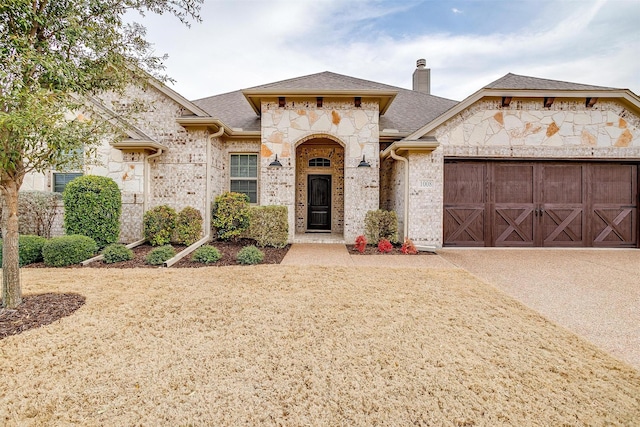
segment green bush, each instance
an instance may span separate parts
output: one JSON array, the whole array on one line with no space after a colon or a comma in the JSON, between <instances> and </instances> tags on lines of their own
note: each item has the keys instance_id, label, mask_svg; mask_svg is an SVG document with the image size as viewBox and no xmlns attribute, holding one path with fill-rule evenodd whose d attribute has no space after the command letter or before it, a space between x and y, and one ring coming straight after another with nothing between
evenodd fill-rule
<instances>
[{"instance_id":1,"label":"green bush","mask_svg":"<svg viewBox=\"0 0 640 427\"><path fill-rule=\"evenodd\" d=\"M133 259L134 255L133 251L122 244L115 243L108 245L102 252L104 264L105 263L109 264L124 261L128 261Z\"/></svg>"},{"instance_id":2,"label":"green bush","mask_svg":"<svg viewBox=\"0 0 640 427\"><path fill-rule=\"evenodd\" d=\"M79 263L94 256L98 248L96 243L92 238L82 235L66 235L68 236L55 237L45 242L42 249L42 253L44 261L47 266L58 267L66 266Z\"/></svg>"},{"instance_id":3,"label":"green bush","mask_svg":"<svg viewBox=\"0 0 640 427\"><path fill-rule=\"evenodd\" d=\"M174 209L166 205L160 205L146 212L143 218L144 236L152 246L159 246L169 244L176 225L176 219L177 215Z\"/></svg>"},{"instance_id":4,"label":"green bush","mask_svg":"<svg viewBox=\"0 0 640 427\"><path fill-rule=\"evenodd\" d=\"M365 217L365 234L368 241L372 244L377 245L382 238L388 240L392 243L398 243L398 220L395 211L375 210L371 211L368 211Z\"/></svg>"},{"instance_id":5,"label":"green bush","mask_svg":"<svg viewBox=\"0 0 640 427\"><path fill-rule=\"evenodd\" d=\"M286 246L288 242L288 219L286 206L254 206L249 209L250 216L248 229L245 236L256 241L257 245L262 247L269 246L279 248Z\"/></svg>"},{"instance_id":6,"label":"green bush","mask_svg":"<svg viewBox=\"0 0 640 427\"><path fill-rule=\"evenodd\" d=\"M192 207L188 206L178 213L172 240L178 244L183 244L188 246L198 241L202 234L202 227L203 219L200 211Z\"/></svg>"},{"instance_id":7,"label":"green bush","mask_svg":"<svg viewBox=\"0 0 640 427\"><path fill-rule=\"evenodd\" d=\"M165 245L156 248L149 252L145 260L147 264L154 265L162 265L166 261L176 255L174 248L170 245Z\"/></svg>"},{"instance_id":8,"label":"green bush","mask_svg":"<svg viewBox=\"0 0 640 427\"><path fill-rule=\"evenodd\" d=\"M195 250L192 256L192 261L207 264L211 264L216 262L221 259L222 255L218 249L212 246L203 246Z\"/></svg>"},{"instance_id":9,"label":"green bush","mask_svg":"<svg viewBox=\"0 0 640 427\"><path fill-rule=\"evenodd\" d=\"M18 208L19 224L19 233L22 235L35 235L50 238L53 224L57 215L57 208L61 199L60 193L40 191L21 191L19 194Z\"/></svg>"},{"instance_id":10,"label":"green bush","mask_svg":"<svg viewBox=\"0 0 640 427\"><path fill-rule=\"evenodd\" d=\"M243 248L238 252L237 257L237 261L241 264L249 265L261 263L264 258L264 253L255 246L251 245Z\"/></svg>"},{"instance_id":11,"label":"green bush","mask_svg":"<svg viewBox=\"0 0 640 427\"><path fill-rule=\"evenodd\" d=\"M249 199L247 195L239 193L228 192L216 197L213 209L212 225L216 230L218 238L225 240L237 239L249 226Z\"/></svg>"},{"instance_id":12,"label":"green bush","mask_svg":"<svg viewBox=\"0 0 640 427\"><path fill-rule=\"evenodd\" d=\"M76 178L67 184L63 193L63 200L65 209L64 216L64 224L65 230L68 235L78 234L88 236L95 240L99 247L104 247L111 243L117 242L120 231L121 195L119 188L113 179L101 176L87 175Z\"/></svg>"},{"instance_id":13,"label":"green bush","mask_svg":"<svg viewBox=\"0 0 640 427\"><path fill-rule=\"evenodd\" d=\"M19 247L19 265L22 266L42 261L42 248L46 240L44 237L33 235L19 235L19 239L18 243ZM0 268L2 264L2 239L0 239Z\"/></svg>"}]
</instances>

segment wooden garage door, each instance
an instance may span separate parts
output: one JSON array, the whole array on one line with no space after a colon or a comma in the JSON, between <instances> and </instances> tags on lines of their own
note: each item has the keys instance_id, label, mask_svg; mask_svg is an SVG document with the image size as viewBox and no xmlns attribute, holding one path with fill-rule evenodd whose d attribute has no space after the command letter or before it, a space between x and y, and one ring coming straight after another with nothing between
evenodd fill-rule
<instances>
[{"instance_id":1,"label":"wooden garage door","mask_svg":"<svg viewBox=\"0 0 640 427\"><path fill-rule=\"evenodd\" d=\"M463 161L446 161L445 167L444 214L444 242L445 246L566 247L638 247L638 166L634 164L606 163Z\"/></svg>"}]
</instances>

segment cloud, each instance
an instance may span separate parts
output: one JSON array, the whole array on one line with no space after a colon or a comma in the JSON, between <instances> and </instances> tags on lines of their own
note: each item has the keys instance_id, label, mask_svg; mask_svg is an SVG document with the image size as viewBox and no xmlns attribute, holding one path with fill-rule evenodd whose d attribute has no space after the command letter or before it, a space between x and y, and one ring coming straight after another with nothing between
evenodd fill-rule
<instances>
[{"instance_id":1,"label":"cloud","mask_svg":"<svg viewBox=\"0 0 640 427\"><path fill-rule=\"evenodd\" d=\"M426 58L428 67L432 69L432 94L460 100L508 72L605 86L626 87L640 93L640 62L633 41L640 39L640 31L634 19L640 12L640 4L636 2L585 1L572 9L564 3L561 8L541 1L538 14L516 31L501 34L499 24L495 32L477 31L472 34L457 34L454 30L434 32L427 24L417 31L401 32L404 23L393 20L411 13L412 2L365 1L333 0L306 2L286 0L229 2L219 0L205 2L202 22L187 30L168 17L150 17L145 19L150 40L155 42L159 53L168 52L167 73L177 80L176 90L191 100L266 83L327 70L402 87L410 88L416 58Z\"/></svg>"},{"instance_id":2,"label":"cloud","mask_svg":"<svg viewBox=\"0 0 640 427\"><path fill-rule=\"evenodd\" d=\"M461 14L464 12L461 10L456 8L452 8L451 11L455 14Z\"/></svg>"}]
</instances>

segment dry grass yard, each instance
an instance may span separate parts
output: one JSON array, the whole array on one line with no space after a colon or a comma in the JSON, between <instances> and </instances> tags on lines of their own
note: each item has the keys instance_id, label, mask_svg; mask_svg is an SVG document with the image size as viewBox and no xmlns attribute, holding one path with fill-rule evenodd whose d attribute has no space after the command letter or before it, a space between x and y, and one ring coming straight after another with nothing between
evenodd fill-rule
<instances>
[{"instance_id":1,"label":"dry grass yard","mask_svg":"<svg viewBox=\"0 0 640 427\"><path fill-rule=\"evenodd\" d=\"M514 426L637 425L640 415L640 373L606 354L584 340L555 325L462 270L412 270L271 266L156 270L24 269L25 293L76 292L86 296L86 303L75 313L52 324L0 340L0 424L9 426L78 425L88 426L159 425L410 426Z\"/></svg>"}]
</instances>

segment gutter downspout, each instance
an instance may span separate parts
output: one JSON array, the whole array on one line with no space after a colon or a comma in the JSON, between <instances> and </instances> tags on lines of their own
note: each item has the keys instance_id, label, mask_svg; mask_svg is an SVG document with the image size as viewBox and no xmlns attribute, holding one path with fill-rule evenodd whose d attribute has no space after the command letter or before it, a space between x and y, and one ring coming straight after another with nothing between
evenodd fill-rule
<instances>
[{"instance_id":1,"label":"gutter downspout","mask_svg":"<svg viewBox=\"0 0 640 427\"><path fill-rule=\"evenodd\" d=\"M145 160L145 195L143 199L143 215L148 209L148 202L150 195L151 188L150 181L150 164L149 160L158 157L163 154L164 150L161 148L155 153L147 156Z\"/></svg>"},{"instance_id":2,"label":"gutter downspout","mask_svg":"<svg viewBox=\"0 0 640 427\"><path fill-rule=\"evenodd\" d=\"M395 149L392 149L389 153L391 157L395 160L402 161L405 165L405 177L404 200L404 220L403 227L404 239L408 238L409 205L409 162L407 158L400 156L396 154Z\"/></svg>"},{"instance_id":3,"label":"gutter downspout","mask_svg":"<svg viewBox=\"0 0 640 427\"><path fill-rule=\"evenodd\" d=\"M216 133L209 135L206 153L206 160L205 207L204 223L205 229L205 236L168 260L163 263L163 267L170 267L186 256L191 253L199 247L208 242L211 238L211 193L210 189L211 181L211 143L213 139L222 136L225 130L225 128L221 125Z\"/></svg>"}]
</instances>

